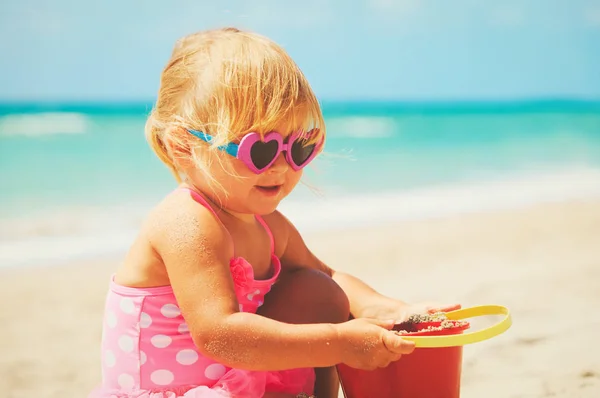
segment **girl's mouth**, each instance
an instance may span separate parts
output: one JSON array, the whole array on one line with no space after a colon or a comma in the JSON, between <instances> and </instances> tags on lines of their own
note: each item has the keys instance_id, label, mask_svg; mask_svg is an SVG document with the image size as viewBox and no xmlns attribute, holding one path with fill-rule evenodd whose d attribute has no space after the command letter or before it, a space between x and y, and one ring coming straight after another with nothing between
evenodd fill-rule
<instances>
[{"instance_id":1,"label":"girl's mouth","mask_svg":"<svg viewBox=\"0 0 600 398\"><path fill-rule=\"evenodd\" d=\"M254 187L258 190L258 191L267 196L274 196L278 194L281 191L282 185L278 185L258 186L258 185Z\"/></svg>"}]
</instances>

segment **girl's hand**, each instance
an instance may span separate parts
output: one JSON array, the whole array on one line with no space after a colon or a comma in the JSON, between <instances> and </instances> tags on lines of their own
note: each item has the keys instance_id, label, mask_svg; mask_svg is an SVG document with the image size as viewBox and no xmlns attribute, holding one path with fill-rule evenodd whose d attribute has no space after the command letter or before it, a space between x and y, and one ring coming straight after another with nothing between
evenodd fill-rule
<instances>
[{"instance_id":1,"label":"girl's hand","mask_svg":"<svg viewBox=\"0 0 600 398\"><path fill-rule=\"evenodd\" d=\"M390 362L397 361L404 354L409 354L413 351L415 346L414 342L407 341L403 340L400 336L389 330L394 326L394 321L384 321L373 319L359 318L338 325L341 349L342 363L354 368L366 370L372 370L388 366Z\"/></svg>"},{"instance_id":2,"label":"girl's hand","mask_svg":"<svg viewBox=\"0 0 600 398\"><path fill-rule=\"evenodd\" d=\"M439 312L447 312L456 310L461 308L461 304L443 304L431 302L427 302L414 304L409 304L391 299L386 299L372 305L367 308L362 315L364 317L382 320L387 319L393 319L396 324L406 321L413 314L428 314Z\"/></svg>"},{"instance_id":3,"label":"girl's hand","mask_svg":"<svg viewBox=\"0 0 600 398\"><path fill-rule=\"evenodd\" d=\"M461 305L456 303L454 304L444 304L428 302L409 305L411 304L406 305L405 303L406 308L404 309L408 314L408 316L415 314L430 314L438 312L448 312L460 309Z\"/></svg>"}]
</instances>

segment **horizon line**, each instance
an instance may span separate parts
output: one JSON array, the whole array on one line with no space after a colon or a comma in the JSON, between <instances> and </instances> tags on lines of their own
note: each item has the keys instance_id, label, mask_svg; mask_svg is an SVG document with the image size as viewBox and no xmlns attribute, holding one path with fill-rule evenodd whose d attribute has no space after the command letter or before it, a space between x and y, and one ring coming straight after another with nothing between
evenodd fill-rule
<instances>
[{"instance_id":1,"label":"horizon line","mask_svg":"<svg viewBox=\"0 0 600 398\"><path fill-rule=\"evenodd\" d=\"M515 103L520 102L524 103L537 102L600 102L600 97L556 96L529 96L525 97L504 97L442 98L399 98L377 97L351 98L323 98L318 101L322 103L378 103L382 102L389 103L424 104L459 104L464 103L468 104L475 103ZM69 99L63 98L51 99L47 98L39 99L20 99L0 98L0 106L6 105L51 104L61 104L70 105L72 104L93 105L116 104L121 105L154 103L156 98L136 99L132 98L123 100L102 98L94 99L73 98Z\"/></svg>"},{"instance_id":2,"label":"horizon line","mask_svg":"<svg viewBox=\"0 0 600 398\"><path fill-rule=\"evenodd\" d=\"M419 100L374 98L362 99L325 99L320 101L324 113L342 112L351 108L355 112L357 107L362 107L363 111L377 112L393 110L399 112L434 112L471 111L475 112L496 111L549 111L567 108L576 111L590 111L600 112L600 98L554 97L528 97L530 98L500 99L451 99ZM112 113L149 113L154 105L155 100L136 100L120 101L98 100L79 101L75 100L9 101L0 99L0 115L19 113L70 112Z\"/></svg>"}]
</instances>

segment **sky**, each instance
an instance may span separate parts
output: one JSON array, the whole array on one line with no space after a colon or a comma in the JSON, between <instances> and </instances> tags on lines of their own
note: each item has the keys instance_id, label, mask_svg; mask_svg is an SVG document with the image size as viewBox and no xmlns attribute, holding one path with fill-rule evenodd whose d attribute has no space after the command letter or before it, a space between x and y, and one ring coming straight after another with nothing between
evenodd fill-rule
<instances>
[{"instance_id":1,"label":"sky","mask_svg":"<svg viewBox=\"0 0 600 398\"><path fill-rule=\"evenodd\" d=\"M155 98L161 71L177 38L194 31L223 26L234 26L255 31L268 36L286 48L307 76L318 96L324 100L494 100L536 98L559 98L600 99L600 0L309 0L295 1L273 0L104 0L95 2L76 0L8 0L0 2L0 101L147 101Z\"/></svg>"}]
</instances>

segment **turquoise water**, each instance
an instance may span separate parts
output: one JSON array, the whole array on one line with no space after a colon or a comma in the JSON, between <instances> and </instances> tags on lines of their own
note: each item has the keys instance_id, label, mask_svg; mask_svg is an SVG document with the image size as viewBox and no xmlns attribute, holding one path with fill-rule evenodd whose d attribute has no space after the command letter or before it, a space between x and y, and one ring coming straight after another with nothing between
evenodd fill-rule
<instances>
[{"instance_id":1,"label":"turquoise water","mask_svg":"<svg viewBox=\"0 0 600 398\"><path fill-rule=\"evenodd\" d=\"M306 173L305 180L329 198L373 196L464 184L474 184L526 175L550 175L574 171L600 171L600 102L548 102L480 104L325 103L323 107L328 129L326 151ZM132 226L148 206L174 187L174 181L166 168L153 155L144 138L143 127L150 104L117 105L31 105L0 105L0 220L3 224L0 243L35 236L55 236L69 229L62 224L73 223L73 219L64 219L65 214L77 214L78 218L100 219L106 224L105 210L110 208L131 209L118 214L122 218L136 216L127 224ZM292 204L315 199L315 194L301 186L289 199ZM591 179L584 184L587 189L598 181ZM98 231L101 226L88 226L88 230Z\"/></svg>"},{"instance_id":2,"label":"turquoise water","mask_svg":"<svg viewBox=\"0 0 600 398\"><path fill-rule=\"evenodd\" d=\"M519 106L422 106L395 104L325 104L324 108L329 134L325 155L307 173L307 180L326 194L349 194L368 191L401 190L424 185L490 177L513 171L553 169L577 165L600 166L600 104L565 104L541 103L536 106L529 104ZM143 128L148 105L121 107L116 106L60 107L45 109L54 116L43 126L38 126L39 108L0 108L0 169L1 173L0 216L11 216L41 208L46 209L77 203L98 204L142 200L162 194L174 185L168 170L154 157L144 139Z\"/></svg>"}]
</instances>

